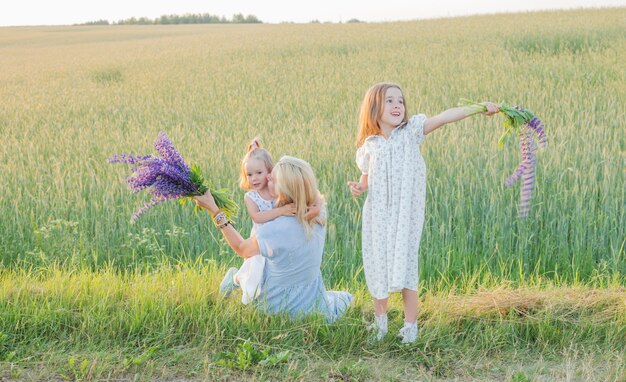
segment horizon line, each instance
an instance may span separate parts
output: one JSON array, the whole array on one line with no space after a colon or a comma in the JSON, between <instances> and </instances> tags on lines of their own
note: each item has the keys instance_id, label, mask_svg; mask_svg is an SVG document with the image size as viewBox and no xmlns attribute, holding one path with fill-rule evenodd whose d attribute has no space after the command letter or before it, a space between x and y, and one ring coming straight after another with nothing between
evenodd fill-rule
<instances>
[{"instance_id":1,"label":"horizon line","mask_svg":"<svg viewBox=\"0 0 626 382\"><path fill-rule=\"evenodd\" d=\"M405 22L428 20L448 19L485 16L494 16L502 14L521 14L564 11L569 12L588 10L596 10L619 9L626 8L626 5L609 5L607 6L585 6L537 9L527 10L502 11L492 12L482 12L452 15L419 17L407 19L381 20L374 21L362 20L355 17L337 21L325 21L314 19L305 22L293 21L284 21L268 22L263 20L253 14L236 13L232 16L239 15L257 17L259 23L241 23L237 22L217 23L189 23L167 24L120 24L118 23L132 19L140 19L157 20L164 16L209 15L224 18L226 17L222 15L215 15L208 12L202 13L198 13L164 14L155 18L151 18L144 16L133 16L115 21L104 19L91 20L80 23L76 23L66 24L62 23L56 24L0 24L0 28L41 27L55 27L86 26L145 25L204 25L213 24L217 25L222 24L265 24L269 25L292 24L333 24L366 23L371 24L382 23ZM110 24L88 24L100 21L105 21Z\"/></svg>"}]
</instances>

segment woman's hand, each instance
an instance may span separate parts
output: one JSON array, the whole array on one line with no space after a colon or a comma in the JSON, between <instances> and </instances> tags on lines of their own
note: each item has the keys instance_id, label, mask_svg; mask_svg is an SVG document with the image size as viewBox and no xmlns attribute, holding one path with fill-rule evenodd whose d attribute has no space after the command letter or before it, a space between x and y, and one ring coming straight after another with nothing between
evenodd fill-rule
<instances>
[{"instance_id":1,"label":"woman's hand","mask_svg":"<svg viewBox=\"0 0 626 382\"><path fill-rule=\"evenodd\" d=\"M195 200L197 205L203 208L208 210L211 214L215 214L219 209L210 191L206 191L204 195L198 196L194 196L194 200Z\"/></svg>"},{"instance_id":2,"label":"woman's hand","mask_svg":"<svg viewBox=\"0 0 626 382\"><path fill-rule=\"evenodd\" d=\"M283 216L293 216L296 214L297 210L295 204L296 203L290 203L280 207L281 212Z\"/></svg>"},{"instance_id":3,"label":"woman's hand","mask_svg":"<svg viewBox=\"0 0 626 382\"><path fill-rule=\"evenodd\" d=\"M500 107L498 104L490 102L482 102L481 104L485 106L486 106L487 110L488 111L484 112L485 115L490 116L499 112L500 108Z\"/></svg>"}]
</instances>

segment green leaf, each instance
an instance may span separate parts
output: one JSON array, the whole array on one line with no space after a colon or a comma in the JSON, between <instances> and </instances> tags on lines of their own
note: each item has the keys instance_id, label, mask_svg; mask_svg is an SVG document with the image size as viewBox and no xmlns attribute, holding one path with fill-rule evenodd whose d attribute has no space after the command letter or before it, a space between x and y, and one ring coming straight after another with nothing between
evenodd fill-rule
<instances>
[{"instance_id":1,"label":"green leaf","mask_svg":"<svg viewBox=\"0 0 626 382\"><path fill-rule=\"evenodd\" d=\"M270 356L266 358L259 362L259 365L264 366L275 366L281 363L286 362L289 358L290 352L289 350L285 350L275 355Z\"/></svg>"},{"instance_id":2,"label":"green leaf","mask_svg":"<svg viewBox=\"0 0 626 382\"><path fill-rule=\"evenodd\" d=\"M278 364L279 363L285 362L289 359L290 353L290 351L289 350L285 350L279 353L272 357L275 359L274 365Z\"/></svg>"},{"instance_id":3,"label":"green leaf","mask_svg":"<svg viewBox=\"0 0 626 382\"><path fill-rule=\"evenodd\" d=\"M191 181L195 184L197 189L198 189L198 195L202 195L203 194L208 190L208 186L204 183L206 182L204 177L201 171L200 167L195 164L192 164L190 168L191 175L190 177Z\"/></svg>"},{"instance_id":4,"label":"green leaf","mask_svg":"<svg viewBox=\"0 0 626 382\"><path fill-rule=\"evenodd\" d=\"M239 210L239 207L230 196L226 189L218 189L220 190L211 189L210 191L219 209L225 214L227 218L230 222L234 222Z\"/></svg>"},{"instance_id":5,"label":"green leaf","mask_svg":"<svg viewBox=\"0 0 626 382\"><path fill-rule=\"evenodd\" d=\"M498 146L500 149L503 148L504 144L504 142L506 139L510 134L510 130L506 129L499 139L498 144Z\"/></svg>"},{"instance_id":6,"label":"green leaf","mask_svg":"<svg viewBox=\"0 0 626 382\"><path fill-rule=\"evenodd\" d=\"M190 177L191 181L195 184L198 190L195 195L202 195L210 190L219 209L223 211L230 222L234 223L239 210L239 206L234 201L231 197L227 189L213 189L205 179L199 166L193 163L190 167L191 176ZM193 202L192 196L187 198L181 198L180 202L182 206L187 202ZM196 204L194 210L196 213L199 209Z\"/></svg>"}]
</instances>

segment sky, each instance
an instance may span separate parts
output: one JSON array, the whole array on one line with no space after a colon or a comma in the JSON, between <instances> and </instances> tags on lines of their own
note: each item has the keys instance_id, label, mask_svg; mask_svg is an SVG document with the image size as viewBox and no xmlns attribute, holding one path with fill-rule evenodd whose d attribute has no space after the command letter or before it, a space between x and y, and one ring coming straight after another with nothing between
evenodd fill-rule
<instances>
[{"instance_id":1,"label":"sky","mask_svg":"<svg viewBox=\"0 0 626 382\"><path fill-rule=\"evenodd\" d=\"M231 19L234 14L253 15L265 23L276 23L287 22L306 23L315 20L322 22L345 22L352 19L369 22L378 22L459 16L475 14L487 14L508 12L617 6L626 6L626 0L450 0L312 0L306 1L288 0L82 0L2 0L0 7L0 26L51 25L68 25L100 20L113 22L134 17L147 17L152 19L169 14L207 13Z\"/></svg>"}]
</instances>

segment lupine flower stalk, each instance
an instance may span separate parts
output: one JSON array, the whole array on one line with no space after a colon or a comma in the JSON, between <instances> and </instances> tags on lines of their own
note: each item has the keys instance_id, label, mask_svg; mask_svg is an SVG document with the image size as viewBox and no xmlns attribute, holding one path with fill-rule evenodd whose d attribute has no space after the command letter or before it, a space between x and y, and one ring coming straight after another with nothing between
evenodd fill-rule
<instances>
[{"instance_id":1,"label":"lupine flower stalk","mask_svg":"<svg viewBox=\"0 0 626 382\"><path fill-rule=\"evenodd\" d=\"M234 221L239 207L229 196L226 190L219 190L211 188L207 185L199 167L195 165L189 166L185 161L164 132L160 132L154 144L155 148L160 156L117 154L109 159L109 163L128 163L131 167L132 173L126 180L131 190L136 193L146 189L152 195L151 199L132 215L131 221L135 222L145 212L156 205L171 199L179 199L181 204L197 195L201 195L210 190L218 206L226 215L229 221Z\"/></svg>"},{"instance_id":2,"label":"lupine flower stalk","mask_svg":"<svg viewBox=\"0 0 626 382\"><path fill-rule=\"evenodd\" d=\"M518 179L522 184L520 194L520 200L518 206L518 218L527 218L529 214L532 197L532 192L535 180L536 158L537 147L541 148L545 148L547 141L543 123L529 110L518 106L512 107L504 103L500 103L500 113L505 116L504 126L505 130L499 141L499 146L502 147L505 139L512 134L517 134L519 137L521 157L521 161L512 174L508 177L504 183L506 187L512 187ZM486 106L482 104L468 100L462 99L461 104L472 108L471 115L488 111ZM534 141L536 136L539 141Z\"/></svg>"}]
</instances>

